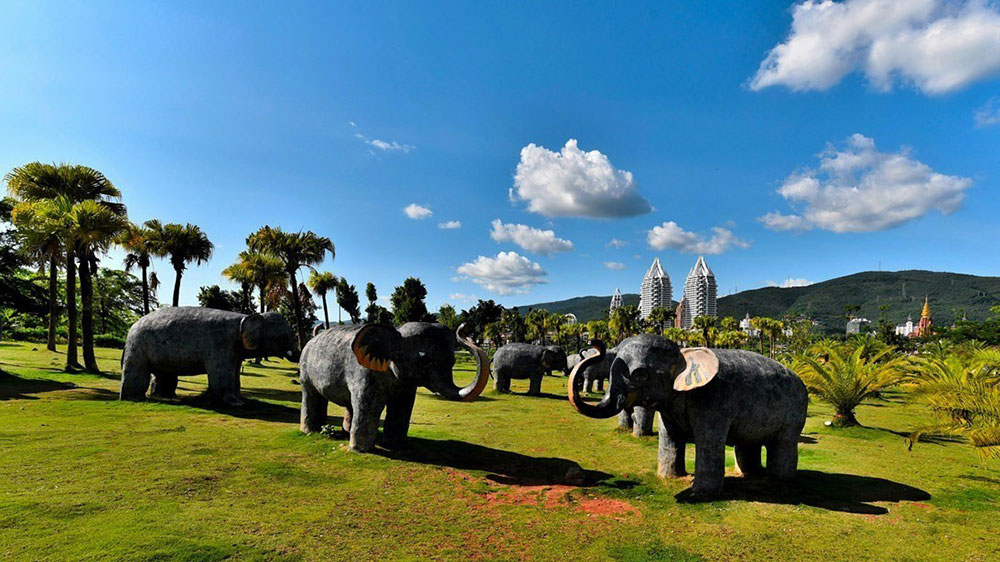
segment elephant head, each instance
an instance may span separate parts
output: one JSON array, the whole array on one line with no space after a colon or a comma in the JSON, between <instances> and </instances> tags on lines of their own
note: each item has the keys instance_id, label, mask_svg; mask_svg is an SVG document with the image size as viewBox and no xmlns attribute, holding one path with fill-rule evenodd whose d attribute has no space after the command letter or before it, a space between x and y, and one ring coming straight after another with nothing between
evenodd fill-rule
<instances>
[{"instance_id":1,"label":"elephant head","mask_svg":"<svg viewBox=\"0 0 1000 562\"><path fill-rule=\"evenodd\" d=\"M718 369L718 363L713 352L703 348L695 348L682 351L673 341L650 333L625 339L617 348L617 355L610 367L610 384L603 399L597 404L585 403L580 396L575 379L588 366L602 361L607 353L604 344L599 340L591 340L591 345L597 352L586 357L573 369L568 386L570 403L581 413L592 418L608 418L616 415L623 409L640 403L651 404L668 400L673 392L687 392L705 385L713 379Z\"/></svg>"},{"instance_id":2,"label":"elephant head","mask_svg":"<svg viewBox=\"0 0 1000 562\"><path fill-rule=\"evenodd\" d=\"M372 370L391 373L397 379L425 387L447 399L459 401L472 401L484 390L489 378L489 364L485 352L477 346L465 334L465 324L461 325L454 334L446 327L438 323L410 322L397 329L387 325L369 324L360 329L353 340L352 349L361 365ZM452 372L455 362L455 349L459 345L476 357L477 366L476 377L466 387L459 387L455 384Z\"/></svg>"},{"instance_id":3,"label":"elephant head","mask_svg":"<svg viewBox=\"0 0 1000 562\"><path fill-rule=\"evenodd\" d=\"M560 346L548 346L543 349L541 360L543 367L548 371L553 371L558 370L568 374L568 360L565 352Z\"/></svg>"},{"instance_id":4,"label":"elephant head","mask_svg":"<svg viewBox=\"0 0 1000 562\"><path fill-rule=\"evenodd\" d=\"M285 318L279 312L268 312L264 314L251 314L244 317L240 323L240 336L243 349L247 356L269 357L280 356L296 363L299 358L299 352L293 330Z\"/></svg>"}]
</instances>

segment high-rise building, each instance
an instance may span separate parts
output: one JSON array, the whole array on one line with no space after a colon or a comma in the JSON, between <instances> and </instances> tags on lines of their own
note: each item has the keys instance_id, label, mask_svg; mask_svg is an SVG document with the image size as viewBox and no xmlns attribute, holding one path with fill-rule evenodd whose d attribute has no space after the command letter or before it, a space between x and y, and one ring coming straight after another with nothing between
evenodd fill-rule
<instances>
[{"instance_id":1,"label":"high-rise building","mask_svg":"<svg viewBox=\"0 0 1000 562\"><path fill-rule=\"evenodd\" d=\"M717 286L714 274L705 261L702 255L698 259L685 281L684 297L685 305L683 327L689 328L693 325L694 319L699 316L717 316Z\"/></svg>"},{"instance_id":2,"label":"high-rise building","mask_svg":"<svg viewBox=\"0 0 1000 562\"><path fill-rule=\"evenodd\" d=\"M646 319L654 308L667 308L672 306L672 287L669 277L664 270L660 262L659 258L655 258L641 284L639 309L641 318Z\"/></svg>"},{"instance_id":3,"label":"high-rise building","mask_svg":"<svg viewBox=\"0 0 1000 562\"><path fill-rule=\"evenodd\" d=\"M619 289L617 287L611 299L609 310L610 312L614 312L617 309L623 306L623 297Z\"/></svg>"}]
</instances>

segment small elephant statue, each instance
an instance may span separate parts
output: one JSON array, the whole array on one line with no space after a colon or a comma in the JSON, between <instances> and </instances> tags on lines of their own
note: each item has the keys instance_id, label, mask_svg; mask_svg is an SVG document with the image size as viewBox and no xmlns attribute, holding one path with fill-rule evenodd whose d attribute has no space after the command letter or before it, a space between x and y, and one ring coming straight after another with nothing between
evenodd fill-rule
<instances>
[{"instance_id":1,"label":"small elephant statue","mask_svg":"<svg viewBox=\"0 0 1000 562\"><path fill-rule=\"evenodd\" d=\"M375 324L332 326L315 337L305 346L299 363L302 398L301 409L301 430L306 433L319 431L326 423L329 401L344 407L343 429L349 433L349 448L354 451L371 452L377 444L379 420L385 409L382 445L390 450L400 446L407 435L418 385L423 386L447 399L458 401L472 401L483 391L489 378L489 365L485 352L464 335L464 324L454 333L440 323L410 322L397 329L388 325ZM455 348L464 347L477 359L477 375L467 386L459 388L454 381Z\"/></svg>"},{"instance_id":2,"label":"small elephant statue","mask_svg":"<svg viewBox=\"0 0 1000 562\"><path fill-rule=\"evenodd\" d=\"M564 351L558 346L542 346L524 343L508 343L497 350L493 358L493 365L494 389L499 392L510 392L510 380L515 379L521 380L526 379L530 380L528 395L536 396L541 393L542 377L554 370L567 371L567 357Z\"/></svg>"},{"instance_id":3,"label":"small elephant statue","mask_svg":"<svg viewBox=\"0 0 1000 562\"><path fill-rule=\"evenodd\" d=\"M208 373L208 393L228 405L241 406L240 389L240 370L244 358L278 356L297 362L298 352L293 330L283 316L276 312L249 315L228 311L197 307L169 307L156 310L138 320L129 330L122 355L122 374L120 398L126 400L143 400L152 380L151 395L163 398L175 398L179 376L188 376Z\"/></svg>"},{"instance_id":4,"label":"small elephant statue","mask_svg":"<svg viewBox=\"0 0 1000 562\"><path fill-rule=\"evenodd\" d=\"M693 498L715 496L723 490L726 445L734 445L738 469L746 476L761 474L761 447L767 447L767 474L779 479L790 479L796 475L798 438L805 422L808 399L806 388L800 379L780 363L756 353L739 350L696 348L682 350L672 341L659 335L644 334L625 339L617 348L617 356L611 365L608 391L599 403L591 404L581 400L575 380L588 365L604 360L604 345L592 340L597 353L584 359L570 375L569 401L581 413L592 418L609 418L627 408L642 406L659 412L659 444L658 475L665 478L685 475L685 444L695 443L695 474L691 494Z\"/></svg>"}]
</instances>

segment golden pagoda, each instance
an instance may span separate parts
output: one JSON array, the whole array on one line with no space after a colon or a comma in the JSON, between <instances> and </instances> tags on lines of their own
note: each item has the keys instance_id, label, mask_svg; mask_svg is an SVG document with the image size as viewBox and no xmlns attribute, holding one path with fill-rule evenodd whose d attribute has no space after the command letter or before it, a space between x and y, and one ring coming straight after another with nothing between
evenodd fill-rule
<instances>
[{"instance_id":1,"label":"golden pagoda","mask_svg":"<svg viewBox=\"0 0 1000 562\"><path fill-rule=\"evenodd\" d=\"M918 337L926 335L929 335L932 323L932 319L929 304L929 297L925 296L925 301L919 322L914 332L914 336Z\"/></svg>"}]
</instances>

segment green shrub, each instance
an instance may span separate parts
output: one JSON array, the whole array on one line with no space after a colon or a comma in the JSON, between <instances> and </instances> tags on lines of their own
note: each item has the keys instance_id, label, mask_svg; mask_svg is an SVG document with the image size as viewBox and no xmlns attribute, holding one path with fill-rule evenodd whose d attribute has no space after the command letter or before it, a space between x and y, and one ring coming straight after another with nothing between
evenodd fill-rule
<instances>
[{"instance_id":1,"label":"green shrub","mask_svg":"<svg viewBox=\"0 0 1000 562\"><path fill-rule=\"evenodd\" d=\"M120 349L124 349L125 338L114 334L99 334L94 336L94 342L95 346L100 347Z\"/></svg>"}]
</instances>

